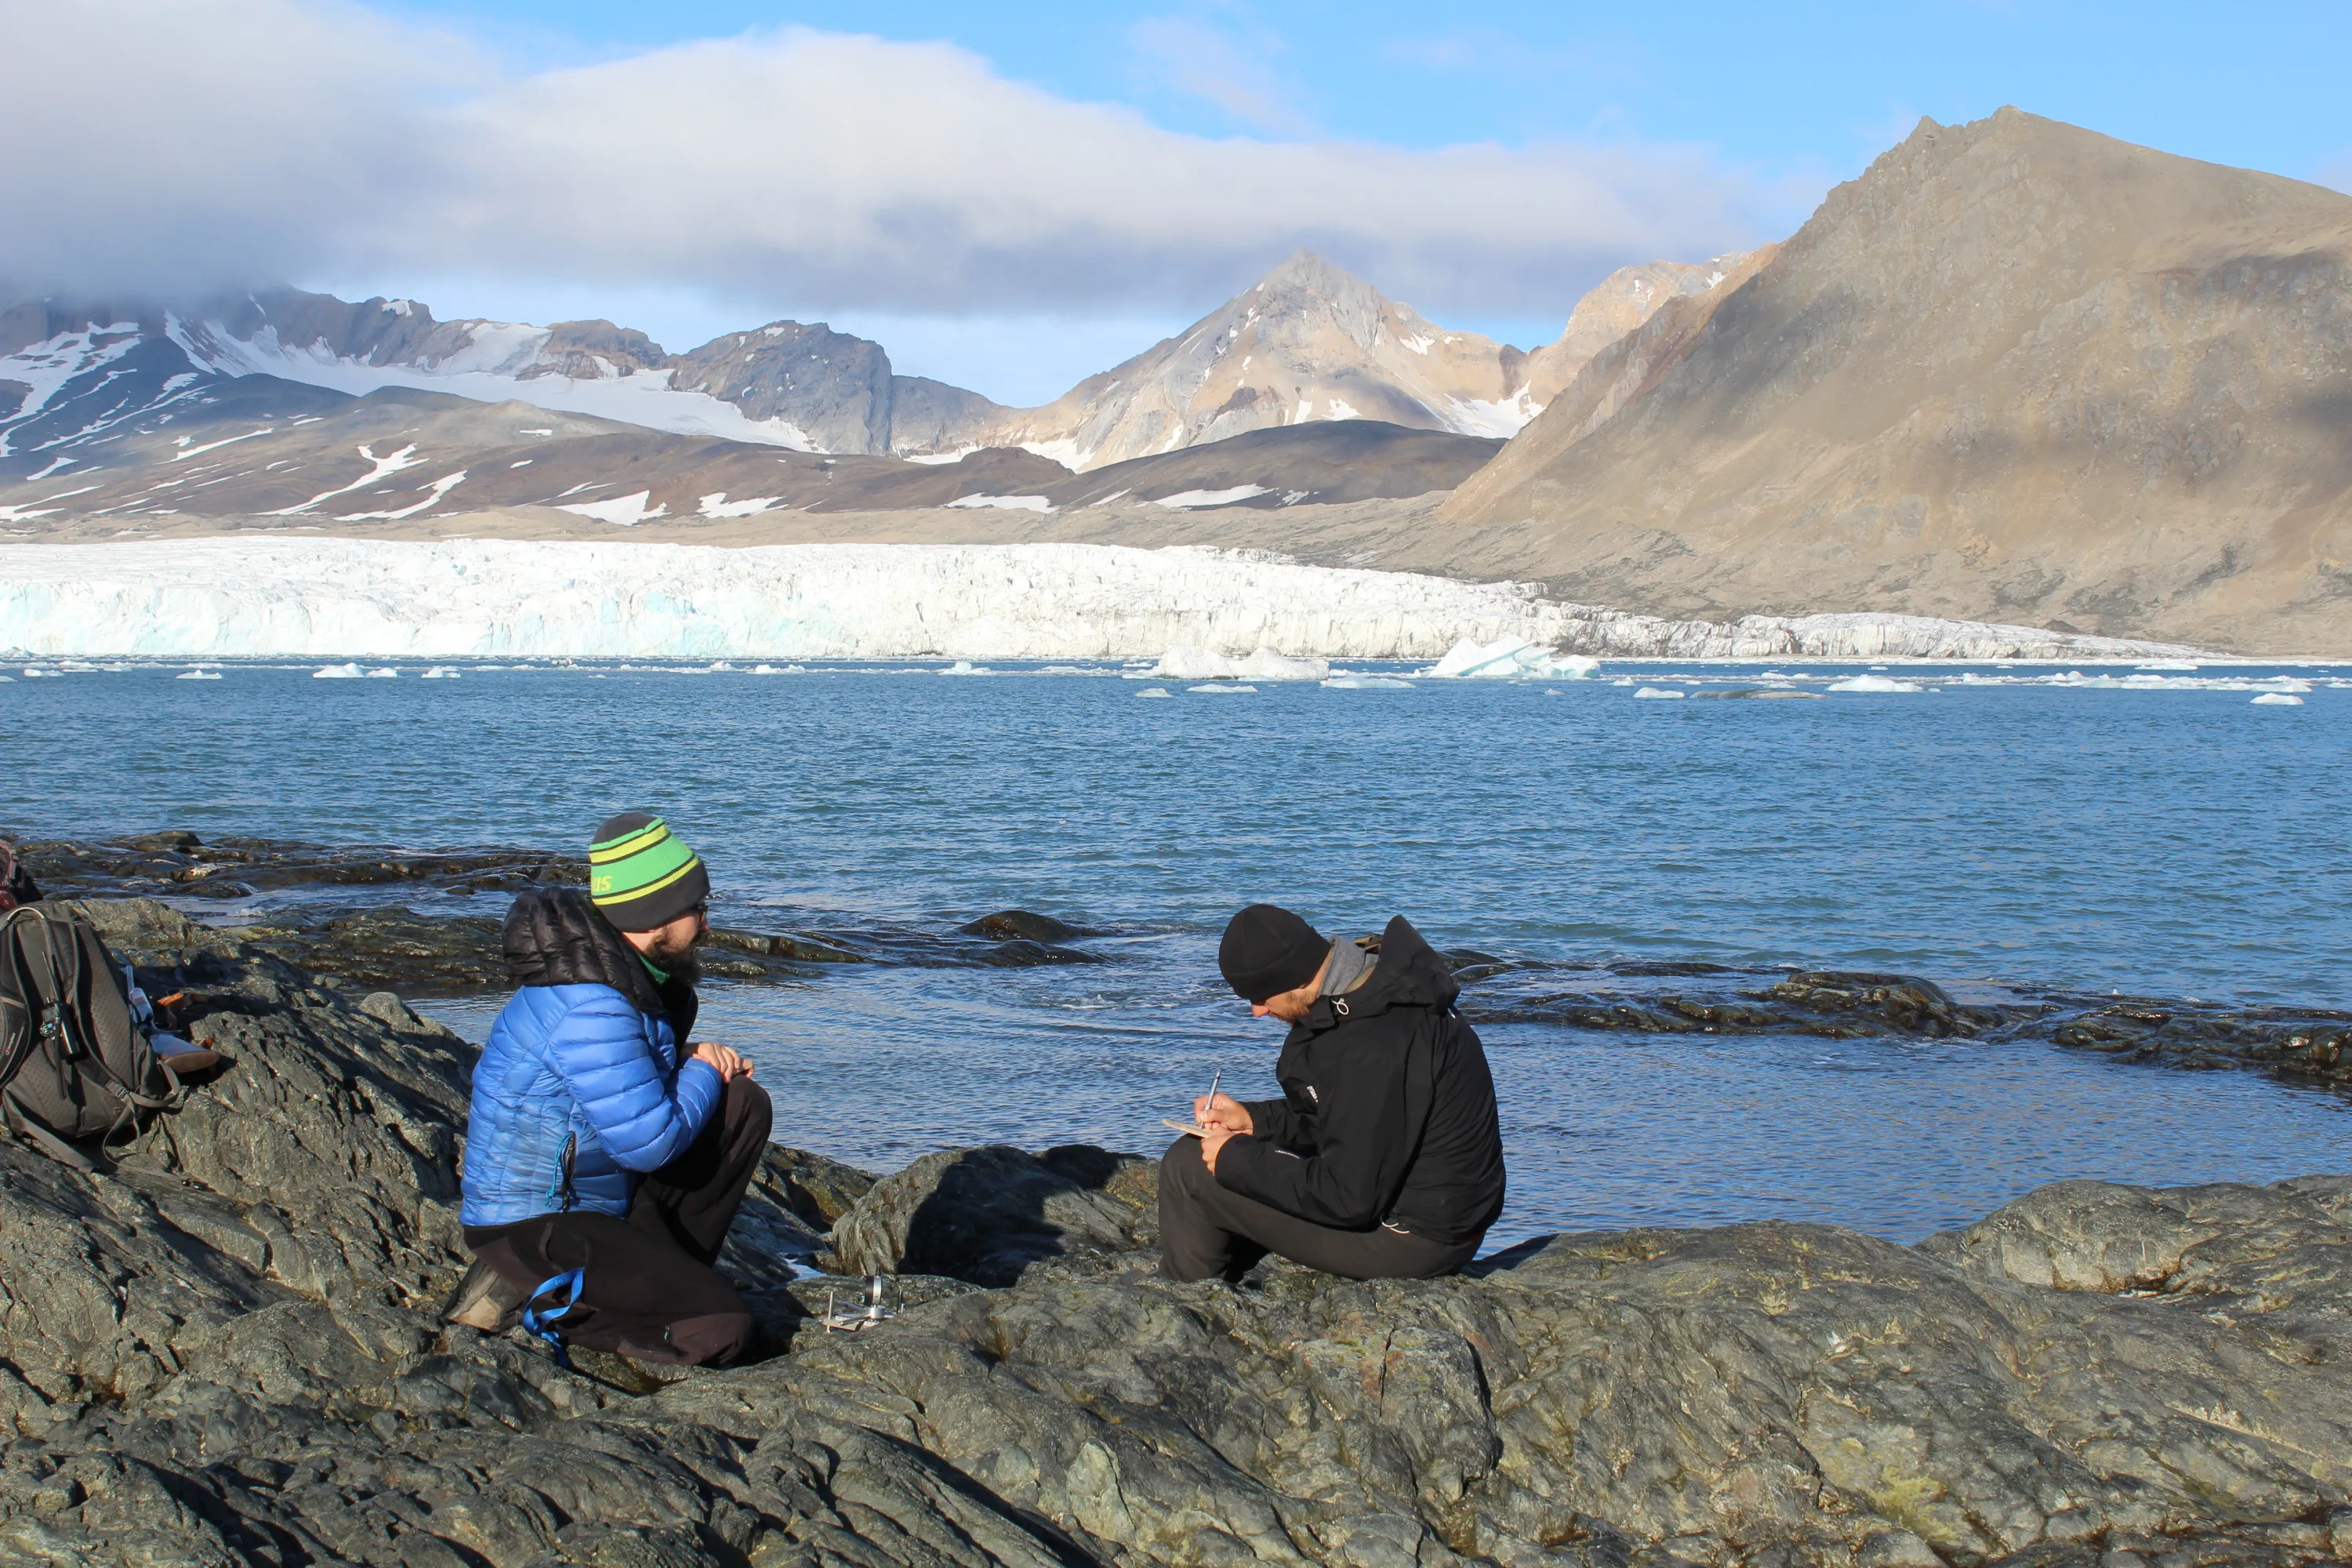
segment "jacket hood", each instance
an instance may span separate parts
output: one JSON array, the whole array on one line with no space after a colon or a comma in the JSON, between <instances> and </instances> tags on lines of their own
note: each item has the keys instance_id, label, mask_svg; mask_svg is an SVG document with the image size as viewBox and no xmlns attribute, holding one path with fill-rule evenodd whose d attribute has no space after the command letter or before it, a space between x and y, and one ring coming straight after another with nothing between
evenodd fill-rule
<instances>
[{"instance_id":1,"label":"jacket hood","mask_svg":"<svg viewBox=\"0 0 2352 1568\"><path fill-rule=\"evenodd\" d=\"M673 1010L635 952L583 894L570 889L534 889L518 897L503 923L502 946L510 978L520 986L599 984L616 990L642 1013L665 1016Z\"/></svg>"},{"instance_id":2,"label":"jacket hood","mask_svg":"<svg viewBox=\"0 0 2352 1568\"><path fill-rule=\"evenodd\" d=\"M1356 1018L1375 1016L1395 1006L1451 1007L1461 990L1445 961L1403 916L1393 917L1379 939L1377 965L1361 987L1341 997L1320 997L1300 1027L1310 1032Z\"/></svg>"}]
</instances>

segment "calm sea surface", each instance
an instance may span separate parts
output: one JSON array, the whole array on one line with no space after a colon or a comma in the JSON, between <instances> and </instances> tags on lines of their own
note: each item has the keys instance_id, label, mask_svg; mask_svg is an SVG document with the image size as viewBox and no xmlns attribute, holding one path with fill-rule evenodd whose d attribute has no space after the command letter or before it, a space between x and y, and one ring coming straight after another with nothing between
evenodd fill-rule
<instances>
[{"instance_id":1,"label":"calm sea surface","mask_svg":"<svg viewBox=\"0 0 2352 1568\"><path fill-rule=\"evenodd\" d=\"M110 834L159 827L423 847L495 843L579 848L604 815L638 805L663 812L712 865L721 923L779 929L876 921L937 930L1015 905L1099 929L1097 964L1014 970L843 964L781 987L712 986L701 1033L750 1052L779 1103L778 1138L883 1169L949 1143L1096 1142L1149 1151L1217 1069L1241 1092L1269 1093L1277 1034L1220 989L1212 954L1224 916L1247 900L1276 900L1350 936L1406 913L1439 945L1580 963L1652 959L1903 970L1933 977L2346 1007L2352 690L2309 668L2300 706L2196 684L2276 676L2273 668L2140 677L2144 689L2029 683L2050 670L1895 667L1882 677L1931 690L1832 693L1826 700L1643 700L1635 690L1758 683L1753 668L1610 665L1594 679L1340 690L1307 685L1147 700L1117 669L942 679L936 666L758 676L738 671L463 668L461 679L315 679L303 668L228 668L220 681L177 680L178 667L92 671L0 685L0 822L26 833ZM1483 1030L1502 1092L1513 1201L1494 1243L1551 1228L1819 1217L1910 1240L2061 1176L2168 1184L2347 1169L2347 1102L2248 1073L2184 1074L2024 1043L1636 1036L1500 1023ZM429 1008L478 1039L496 1005L456 1001ZM1814 691L1858 668L1776 667Z\"/></svg>"}]
</instances>

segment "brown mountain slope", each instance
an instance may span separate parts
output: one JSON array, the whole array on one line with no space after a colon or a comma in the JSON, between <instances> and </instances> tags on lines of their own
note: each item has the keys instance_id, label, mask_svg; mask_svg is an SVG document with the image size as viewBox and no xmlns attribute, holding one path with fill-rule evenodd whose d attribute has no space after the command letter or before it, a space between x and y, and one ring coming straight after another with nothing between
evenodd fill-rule
<instances>
[{"instance_id":1,"label":"brown mountain slope","mask_svg":"<svg viewBox=\"0 0 2352 1568\"><path fill-rule=\"evenodd\" d=\"M1452 522L1527 524L1526 561L1573 598L1673 614L1870 610L2048 624L2277 651L2352 652L2352 197L2279 177L2194 163L2009 110L1952 129L1928 122L1843 187L1755 276L1672 304L1604 353L1442 511Z\"/></svg>"}]
</instances>

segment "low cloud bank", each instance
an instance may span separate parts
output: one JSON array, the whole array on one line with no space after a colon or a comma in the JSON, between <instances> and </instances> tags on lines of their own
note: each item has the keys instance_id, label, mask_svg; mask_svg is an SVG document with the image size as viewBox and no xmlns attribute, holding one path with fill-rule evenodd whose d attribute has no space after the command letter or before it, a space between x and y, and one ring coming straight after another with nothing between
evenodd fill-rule
<instances>
[{"instance_id":1,"label":"low cloud bank","mask_svg":"<svg viewBox=\"0 0 2352 1568\"><path fill-rule=\"evenodd\" d=\"M1709 255L1759 237L1786 195L1696 150L1624 144L1472 145L1420 151L1347 141L1179 135L1119 105L1073 101L1005 78L968 49L793 28L678 45L600 63L515 75L467 40L336 1L0 0L0 35L10 38L10 90L0 98L0 206L17 217L0 233L0 279L39 292L166 294L316 277L467 274L617 289L677 287L829 310L1091 312L1210 300L1304 244L1438 314L1561 313L1599 271L1630 259Z\"/></svg>"}]
</instances>

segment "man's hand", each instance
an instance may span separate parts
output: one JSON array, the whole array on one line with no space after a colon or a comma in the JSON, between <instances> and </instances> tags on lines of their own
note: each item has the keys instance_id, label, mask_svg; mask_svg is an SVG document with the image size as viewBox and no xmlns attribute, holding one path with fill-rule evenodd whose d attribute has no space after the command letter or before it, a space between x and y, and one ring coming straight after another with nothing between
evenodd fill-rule
<instances>
[{"instance_id":1,"label":"man's hand","mask_svg":"<svg viewBox=\"0 0 2352 1568\"><path fill-rule=\"evenodd\" d=\"M1228 1133L1248 1134L1254 1132L1254 1119L1245 1108L1228 1095L1220 1092L1213 1097L1204 1096L1196 1098L1194 1106L1195 1121L1201 1126Z\"/></svg>"},{"instance_id":2,"label":"man's hand","mask_svg":"<svg viewBox=\"0 0 2352 1568\"><path fill-rule=\"evenodd\" d=\"M692 1047L689 1059L703 1061L718 1071L723 1081L739 1077L748 1078L753 1075L754 1065L730 1048L711 1042L697 1042Z\"/></svg>"},{"instance_id":3,"label":"man's hand","mask_svg":"<svg viewBox=\"0 0 2352 1568\"><path fill-rule=\"evenodd\" d=\"M1220 1152L1224 1144L1238 1134L1229 1131L1213 1131L1200 1136L1202 1160L1207 1168L1213 1176Z\"/></svg>"}]
</instances>

